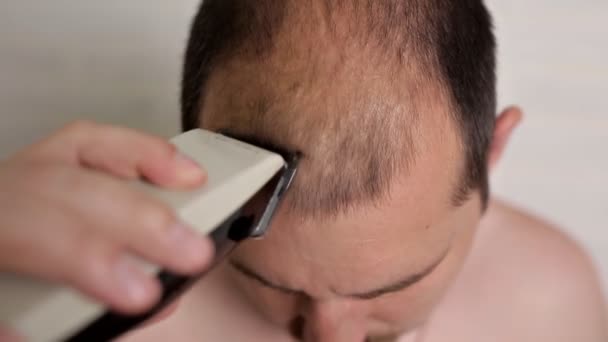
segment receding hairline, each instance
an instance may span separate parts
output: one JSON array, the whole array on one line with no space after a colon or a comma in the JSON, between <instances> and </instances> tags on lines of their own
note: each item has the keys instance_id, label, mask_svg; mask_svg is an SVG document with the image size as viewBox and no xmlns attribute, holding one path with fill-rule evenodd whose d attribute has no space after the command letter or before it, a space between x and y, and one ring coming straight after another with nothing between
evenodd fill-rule
<instances>
[{"instance_id":1,"label":"receding hairline","mask_svg":"<svg viewBox=\"0 0 608 342\"><path fill-rule=\"evenodd\" d=\"M301 152L303 167L310 163L324 164L311 151L310 140L298 141L290 140L291 133L303 131L308 139L314 139L316 133L307 133L309 125L295 124L289 120L275 120L280 116L291 118L299 115L288 111L272 112L273 103L257 104L250 107L251 111L243 114L243 101L231 100L229 93L236 94L239 99L249 96L267 101L275 97L256 96L260 90L257 84L252 84L238 80L234 83L247 89L230 88L231 82L225 79L231 76L242 77L243 73L236 66L227 71L219 67L210 78L206 95L211 97L208 101L204 101L202 126L211 130L228 132L232 135L242 136L251 141L258 141L267 146L284 150ZM381 163L376 165L378 169L382 168L382 172L392 169L382 175L384 184L377 185L373 196L363 196L350 201L345 206L328 210L308 207L302 203L310 202L301 197L309 194L300 190L306 184L319 181L299 174L294 185L295 200L288 201L291 210L305 214L312 218L323 219L334 217L338 214L343 214L370 204L377 205L383 204L389 194L388 190L396 179L397 173L401 177L416 163L417 144L415 131L419 114L415 108L412 112L404 113L407 119L398 119L403 124L412 123L407 129L406 141L401 141L399 146L393 148L391 152L405 151L400 157L392 158L385 156L385 160L393 159L385 165ZM464 185L464 163L455 168L457 175L453 185L452 195L448 200L452 206L457 207L463 204L468 197L463 195L460 190ZM422 104L419 100L422 95L418 94L411 103L412 107L449 106L447 101L438 101L438 97L425 94ZM439 114L450 122L451 130L458 131L452 117L447 113ZM386 133L386 125L380 125L380 129L372 129L373 134ZM237 105L227 110L222 110L222 105L215 105L219 102L230 105ZM382 135L380 142L398 140ZM358 115L348 114L349 118L358 118ZM458 149L463 156L464 152L459 144ZM243 94L251 90L255 95ZM272 120L259 119L266 116ZM286 129L281 133L272 131ZM455 138L456 142L460 143L461 139ZM264 68L252 68L260 71ZM214 110L219 112L213 113L210 109Z\"/></svg>"},{"instance_id":2,"label":"receding hairline","mask_svg":"<svg viewBox=\"0 0 608 342\"><path fill-rule=\"evenodd\" d=\"M439 32L432 29L433 21L446 14L440 9L433 9L435 2L427 4L422 1L386 1L386 9L383 2L373 3L369 3L367 8L360 8L365 20L370 19L369 23L374 23L379 30L373 32L377 35L372 38L372 43L376 37L379 45L382 49L395 48L399 44L391 43L391 39L381 39L384 32L392 33L397 32L401 32L400 38L414 39L413 44L405 44L408 48L401 46L397 49L396 60L404 61L402 52L404 48L408 51L415 50L415 56L418 58L431 58L434 64L439 62L434 59L442 57L443 50L439 51L440 47L434 45L432 34ZM206 81L204 77L212 76L220 66L218 60L231 55L238 51L238 56L244 56L247 58L257 58L269 55L275 43L277 34L281 32L281 28L285 18L285 7L271 7L275 4L271 1L259 1L251 5L254 12L242 12L244 13L255 14L252 20L245 25L257 25L261 30L252 30L257 34L248 35L246 39L242 37L233 41L234 45L222 50L223 52L216 55L215 60L215 64L209 64L210 68L206 72L209 73L201 78ZM404 17L394 16L399 11L383 11L390 8L393 3L403 6L408 6L407 9L414 14L409 14L410 27L417 29L417 34L411 35L403 35L403 27L400 26L400 20L405 20ZM467 179L455 192L455 196L456 202L463 202L470 193L470 186L476 184ZM328 18L332 18L332 9L334 14L339 12L341 3L334 1L325 1L324 4L329 5L337 5L338 7L327 6L328 12L322 13ZM200 94L195 98L204 105L207 102L203 100L208 94L203 83L198 84ZM432 65L427 65L429 71L437 72L446 66ZM238 1L226 0L223 4L240 4L246 8L245 2ZM455 112L461 112L463 108L459 102L454 103ZM431 15L429 11L439 10L440 16L436 18ZM186 109L188 102L188 98L192 99L192 96L186 96L183 103ZM232 30L238 31L239 22L236 19L236 26L232 26ZM483 171L474 171L475 177L479 177ZM338 193L333 199L339 201L342 197ZM213 1L208 1L218 7L219 2ZM260 137L264 137L264 132L256 132ZM193 114L185 110L185 117ZM352 1L353 5L360 1ZM293 4L297 2L288 2L285 3ZM447 4L450 6L458 6L453 4ZM205 72L202 68L200 72ZM486 71L491 73L489 69ZM328 27L332 28L330 24ZM196 48L196 46L190 46Z\"/></svg>"}]
</instances>

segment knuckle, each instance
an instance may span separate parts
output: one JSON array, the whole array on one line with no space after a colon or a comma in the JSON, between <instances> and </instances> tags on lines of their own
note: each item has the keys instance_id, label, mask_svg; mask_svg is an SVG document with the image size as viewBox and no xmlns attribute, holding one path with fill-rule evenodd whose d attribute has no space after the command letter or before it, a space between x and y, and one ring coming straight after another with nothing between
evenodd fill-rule
<instances>
[{"instance_id":1,"label":"knuckle","mask_svg":"<svg viewBox=\"0 0 608 342\"><path fill-rule=\"evenodd\" d=\"M105 246L99 241L88 241L83 238L79 243L73 246L74 255L78 255L78 258L73 258L73 265L66 270L66 277L71 281L77 283L81 283L85 280L100 280L106 275L113 262L113 254L112 249Z\"/></svg>"},{"instance_id":2,"label":"knuckle","mask_svg":"<svg viewBox=\"0 0 608 342\"><path fill-rule=\"evenodd\" d=\"M70 135L76 134L80 134L84 132L89 132L96 127L96 124L91 121L80 119L67 124L62 131Z\"/></svg>"},{"instance_id":3,"label":"knuckle","mask_svg":"<svg viewBox=\"0 0 608 342\"><path fill-rule=\"evenodd\" d=\"M56 144L60 142L78 140L88 137L98 128L98 124L88 120L78 119L78 120L70 122L50 137L48 141L51 145Z\"/></svg>"},{"instance_id":4,"label":"knuckle","mask_svg":"<svg viewBox=\"0 0 608 342\"><path fill-rule=\"evenodd\" d=\"M175 215L172 210L163 204L151 202L141 206L136 212L136 217L142 229L149 231L156 231L161 232L167 230L175 221Z\"/></svg>"},{"instance_id":5,"label":"knuckle","mask_svg":"<svg viewBox=\"0 0 608 342\"><path fill-rule=\"evenodd\" d=\"M156 147L168 149L170 149L172 145L170 143L159 137L150 135L147 135L146 137L150 144Z\"/></svg>"},{"instance_id":6,"label":"knuckle","mask_svg":"<svg viewBox=\"0 0 608 342\"><path fill-rule=\"evenodd\" d=\"M76 284L80 283L83 278L88 278L94 270L98 268L101 262L98 250L92 248L90 241L85 240L80 236L72 236L69 242L64 241L63 246L65 252L60 255L56 252L58 261L59 259L62 265L57 275L62 280ZM69 257L73 255L78 255L77 258Z\"/></svg>"},{"instance_id":7,"label":"knuckle","mask_svg":"<svg viewBox=\"0 0 608 342\"><path fill-rule=\"evenodd\" d=\"M151 151L154 151L162 155L169 156L176 152L176 147L172 144L166 141L159 137L153 136L148 136L145 140L147 147L149 147Z\"/></svg>"},{"instance_id":8,"label":"knuckle","mask_svg":"<svg viewBox=\"0 0 608 342\"><path fill-rule=\"evenodd\" d=\"M62 165L50 163L40 163L35 167L31 167L24 170L23 178L27 180L26 184L33 189L39 189L39 191L54 186L62 186L73 183L67 180L75 180L69 169Z\"/></svg>"},{"instance_id":9,"label":"knuckle","mask_svg":"<svg viewBox=\"0 0 608 342\"><path fill-rule=\"evenodd\" d=\"M83 173L66 168L60 169L59 168L54 172L53 181L56 188L62 188L65 190L66 196L70 196L72 198L86 194L93 194L92 189L95 187L91 180Z\"/></svg>"}]
</instances>

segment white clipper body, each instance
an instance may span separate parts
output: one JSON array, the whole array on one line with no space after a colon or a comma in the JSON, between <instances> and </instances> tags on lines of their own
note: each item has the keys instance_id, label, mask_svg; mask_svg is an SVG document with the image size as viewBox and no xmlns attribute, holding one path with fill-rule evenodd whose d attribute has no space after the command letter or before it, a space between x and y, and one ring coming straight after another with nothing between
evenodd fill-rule
<instances>
[{"instance_id":1,"label":"white clipper body","mask_svg":"<svg viewBox=\"0 0 608 342\"><path fill-rule=\"evenodd\" d=\"M135 186L151 194L164 202L174 209L179 219L195 229L201 234L207 235L211 233L236 212L286 166L286 162L281 155L219 134L203 130L193 130L176 137L171 140L180 152L206 168L208 175L208 182L202 187L193 191L180 192L164 190L138 181ZM29 341L76 341L71 336L107 312L106 308L78 294L70 289L11 274L0 274L0 325L7 326L22 334ZM159 268L151 265L151 272L158 272Z\"/></svg>"}]
</instances>

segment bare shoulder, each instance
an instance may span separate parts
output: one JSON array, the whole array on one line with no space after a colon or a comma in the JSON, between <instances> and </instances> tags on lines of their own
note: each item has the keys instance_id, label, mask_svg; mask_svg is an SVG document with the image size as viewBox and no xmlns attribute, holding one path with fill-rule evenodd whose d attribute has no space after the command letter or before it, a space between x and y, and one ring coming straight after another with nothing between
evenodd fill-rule
<instances>
[{"instance_id":1,"label":"bare shoulder","mask_svg":"<svg viewBox=\"0 0 608 342\"><path fill-rule=\"evenodd\" d=\"M477 245L471 255L472 264L470 273L480 286L496 291L493 297L488 299L490 307L503 309L508 317L501 317L512 326L514 332L520 331L523 336L518 336L519 340L554 341L608 341L606 307L598 277L591 260L581 246L553 225L502 202L495 201L491 206L481 224Z\"/></svg>"},{"instance_id":2,"label":"bare shoulder","mask_svg":"<svg viewBox=\"0 0 608 342\"><path fill-rule=\"evenodd\" d=\"M245 305L246 300L227 279L227 269L224 264L217 268L185 294L175 312L164 320L151 324L124 337L118 342L164 342L169 341L188 342L211 341L228 341L251 342L257 341L280 342L292 341L286 333L275 329L268 323L260 318L250 305Z\"/></svg>"}]
</instances>

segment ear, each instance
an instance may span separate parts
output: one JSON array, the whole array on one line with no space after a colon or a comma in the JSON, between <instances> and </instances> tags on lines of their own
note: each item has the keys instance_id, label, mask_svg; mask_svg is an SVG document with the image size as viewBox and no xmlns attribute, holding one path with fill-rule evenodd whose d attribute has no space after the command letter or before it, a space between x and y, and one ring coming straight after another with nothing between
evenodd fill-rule
<instances>
[{"instance_id":1,"label":"ear","mask_svg":"<svg viewBox=\"0 0 608 342\"><path fill-rule=\"evenodd\" d=\"M522 120L523 115L521 109L517 107L509 107L500 114L496 120L494 132L489 154L489 168L491 172L494 168L501 158L508 142L513 132Z\"/></svg>"}]
</instances>

